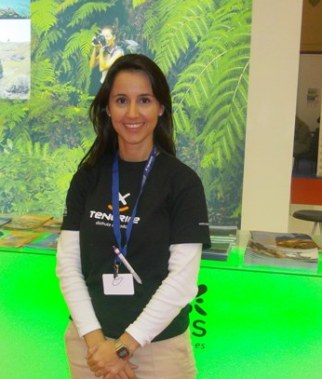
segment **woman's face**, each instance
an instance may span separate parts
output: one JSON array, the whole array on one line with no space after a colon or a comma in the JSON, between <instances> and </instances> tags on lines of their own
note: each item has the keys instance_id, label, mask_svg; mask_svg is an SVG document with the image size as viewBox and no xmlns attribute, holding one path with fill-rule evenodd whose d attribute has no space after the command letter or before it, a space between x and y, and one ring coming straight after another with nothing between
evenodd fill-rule
<instances>
[{"instance_id":1,"label":"woman's face","mask_svg":"<svg viewBox=\"0 0 322 379\"><path fill-rule=\"evenodd\" d=\"M126 160L127 151L135 152L141 156L149 155L153 146L153 132L157 125L158 119L163 112L164 108L154 96L149 78L143 71L121 71L116 76L111 90L107 107L107 111L111 119L113 127L118 136L119 149L121 157Z\"/></svg>"},{"instance_id":2,"label":"woman's face","mask_svg":"<svg viewBox=\"0 0 322 379\"><path fill-rule=\"evenodd\" d=\"M105 38L107 46L113 46L113 45L115 41L115 37L111 29L109 28L105 28L103 29L102 29L101 33Z\"/></svg>"}]
</instances>

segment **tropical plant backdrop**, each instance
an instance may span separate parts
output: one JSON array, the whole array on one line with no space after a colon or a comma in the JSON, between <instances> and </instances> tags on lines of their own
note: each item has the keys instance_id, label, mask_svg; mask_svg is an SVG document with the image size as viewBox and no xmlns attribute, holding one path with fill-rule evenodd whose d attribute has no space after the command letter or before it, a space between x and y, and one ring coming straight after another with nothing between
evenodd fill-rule
<instances>
[{"instance_id":1,"label":"tropical plant backdrop","mask_svg":"<svg viewBox=\"0 0 322 379\"><path fill-rule=\"evenodd\" d=\"M89 59L92 48L91 41L103 25L113 25L119 42L126 51L136 50L153 58L167 75L173 95L177 150L179 158L196 170L203 180L207 198L211 222L218 224L239 224L240 219L247 99L252 0L92 0L32 0L31 5L32 36L31 95L29 101L15 101L1 100L0 105L0 212L17 214L26 213L47 213L57 216L62 215L67 188L80 160L93 141L93 133L88 118L88 108L93 96L98 78L96 71L89 68Z\"/></svg>"}]
</instances>

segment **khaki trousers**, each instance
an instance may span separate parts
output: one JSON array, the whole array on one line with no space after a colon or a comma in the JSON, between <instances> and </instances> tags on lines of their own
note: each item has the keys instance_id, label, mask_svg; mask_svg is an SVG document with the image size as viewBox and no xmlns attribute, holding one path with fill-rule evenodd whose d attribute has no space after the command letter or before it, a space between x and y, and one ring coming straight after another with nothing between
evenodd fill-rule
<instances>
[{"instance_id":1,"label":"khaki trousers","mask_svg":"<svg viewBox=\"0 0 322 379\"><path fill-rule=\"evenodd\" d=\"M135 371L138 379L196 379L196 370L194 357L190 340L189 329L181 335L162 341L151 343L142 348L139 348L130 361L139 367ZM70 322L66 332L65 339L68 358L70 367L71 375L72 379L98 379L89 369L86 362L87 348L83 339L79 337L74 323Z\"/></svg>"}]
</instances>

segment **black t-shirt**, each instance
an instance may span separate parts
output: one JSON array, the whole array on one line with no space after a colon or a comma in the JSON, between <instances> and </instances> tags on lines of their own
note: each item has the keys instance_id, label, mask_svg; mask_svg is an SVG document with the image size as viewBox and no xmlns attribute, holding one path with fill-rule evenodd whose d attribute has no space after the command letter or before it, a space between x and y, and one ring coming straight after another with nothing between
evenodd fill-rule
<instances>
[{"instance_id":1,"label":"black t-shirt","mask_svg":"<svg viewBox=\"0 0 322 379\"><path fill-rule=\"evenodd\" d=\"M134 280L135 292L134 296L108 296L103 294L102 274L112 273L115 256L112 247L116 242L113 232L112 200L111 196L112 186L112 157L106 156L93 168L82 168L74 175L67 196L67 211L64 217L62 229L80 231L80 244L82 271L90 294L94 309L105 335L114 338L119 337L130 324L134 322L168 273L169 248L170 244L193 243L209 244L209 231L206 204L202 183L194 171L175 158L162 153L157 156L153 169L149 175L139 202L127 250L127 259L143 281L143 285L137 284ZM120 216L122 233L123 237L140 189L142 175L146 162L127 162L120 160L119 164ZM188 307L185 307L172 322L155 340L160 340L172 337L184 332L188 325ZM120 272L127 272L126 268L121 265Z\"/></svg>"}]
</instances>

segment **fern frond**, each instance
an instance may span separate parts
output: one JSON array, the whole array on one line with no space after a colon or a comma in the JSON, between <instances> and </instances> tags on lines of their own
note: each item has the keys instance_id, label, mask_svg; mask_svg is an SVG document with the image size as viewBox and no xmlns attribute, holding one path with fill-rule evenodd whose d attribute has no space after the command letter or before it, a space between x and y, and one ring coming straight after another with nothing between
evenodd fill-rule
<instances>
[{"instance_id":1,"label":"fern frond","mask_svg":"<svg viewBox=\"0 0 322 379\"><path fill-rule=\"evenodd\" d=\"M58 5L57 9L58 13L62 13L63 12L70 7L79 3L79 0L64 0Z\"/></svg>"},{"instance_id":2,"label":"fern frond","mask_svg":"<svg viewBox=\"0 0 322 379\"><path fill-rule=\"evenodd\" d=\"M13 102L5 100L0 100L0 124L2 129L10 130L14 129L16 125L20 124L26 117L29 111L29 106L25 106L22 102L18 101Z\"/></svg>"},{"instance_id":3,"label":"fern frond","mask_svg":"<svg viewBox=\"0 0 322 379\"><path fill-rule=\"evenodd\" d=\"M132 0L132 4L133 8L135 8L146 3L148 1L146 0Z\"/></svg>"},{"instance_id":4,"label":"fern frond","mask_svg":"<svg viewBox=\"0 0 322 379\"><path fill-rule=\"evenodd\" d=\"M78 75L71 78L71 82L75 87L84 89L86 92L90 84L90 72L91 70L88 64L88 58L83 56L78 59L75 64L74 68L76 68L76 73L77 71Z\"/></svg>"},{"instance_id":5,"label":"fern frond","mask_svg":"<svg viewBox=\"0 0 322 379\"><path fill-rule=\"evenodd\" d=\"M177 131L180 130L180 132L185 133L183 132L191 133L193 129L191 127L189 116L186 111L182 108L176 108L174 111L173 115L174 119L174 123Z\"/></svg>"},{"instance_id":6,"label":"fern frond","mask_svg":"<svg viewBox=\"0 0 322 379\"><path fill-rule=\"evenodd\" d=\"M87 2L79 7L75 13L74 13L70 22L67 27L73 27L77 25L81 25L86 18L93 14L106 12L114 5L115 1L106 1L102 2Z\"/></svg>"},{"instance_id":7,"label":"fern frond","mask_svg":"<svg viewBox=\"0 0 322 379\"><path fill-rule=\"evenodd\" d=\"M206 34L208 29L210 20L209 16L214 8L214 3L209 0L190 0L188 6L184 0L169 3L167 0L162 0L152 5L151 10L148 14L148 20L151 16L153 21L145 26L143 34L147 37L150 49L155 53L155 59L166 74L174 64L176 64L181 55L187 52L191 45L196 43L202 36ZM152 39L149 39L151 33L156 36ZM160 21L155 23L156 18Z\"/></svg>"},{"instance_id":8,"label":"fern frond","mask_svg":"<svg viewBox=\"0 0 322 379\"><path fill-rule=\"evenodd\" d=\"M53 84L55 80L55 69L52 63L49 58L48 58L38 62L33 63L32 68L32 73L33 77L32 86L36 88L42 88L47 85L49 85L49 86Z\"/></svg>"},{"instance_id":9,"label":"fern frond","mask_svg":"<svg viewBox=\"0 0 322 379\"><path fill-rule=\"evenodd\" d=\"M57 15L56 17L57 9L57 1L53 0L37 0L31 2L31 10L32 28L36 35L40 36L46 33L52 27L57 24Z\"/></svg>"},{"instance_id":10,"label":"fern frond","mask_svg":"<svg viewBox=\"0 0 322 379\"><path fill-rule=\"evenodd\" d=\"M64 59L68 59L74 55L76 53L78 53L84 56L89 56L92 49L92 46L90 42L93 35L93 31L92 29L88 30L83 29L78 32L72 34L70 38L68 40L66 45L65 46L63 56Z\"/></svg>"},{"instance_id":11,"label":"fern frond","mask_svg":"<svg viewBox=\"0 0 322 379\"><path fill-rule=\"evenodd\" d=\"M34 59L42 59L45 57L47 58L52 47L56 45L58 42L63 40L63 33L62 31L58 29L52 28L47 33L45 37L46 38L42 38L38 39L37 47L36 45L35 48L35 52Z\"/></svg>"}]
</instances>

